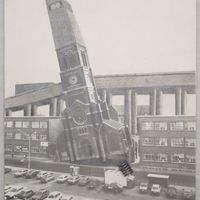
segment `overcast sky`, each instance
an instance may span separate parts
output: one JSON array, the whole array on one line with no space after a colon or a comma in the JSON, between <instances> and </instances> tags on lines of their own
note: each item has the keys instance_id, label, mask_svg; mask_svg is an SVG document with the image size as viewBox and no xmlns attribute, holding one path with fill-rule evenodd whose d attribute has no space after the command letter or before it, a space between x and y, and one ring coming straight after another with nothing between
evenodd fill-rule
<instances>
[{"instance_id":1,"label":"overcast sky","mask_svg":"<svg viewBox=\"0 0 200 200\"><path fill-rule=\"evenodd\" d=\"M91 67L95 75L106 74L136 73L179 71L188 71L195 70L195 51L196 13L195 0L68 0L71 4L78 22L88 50ZM44 82L60 82L59 69L46 8L45 0L5 0L5 7L6 20L5 41L5 66L6 96L14 95L14 88L15 84L23 83Z\"/></svg>"}]
</instances>

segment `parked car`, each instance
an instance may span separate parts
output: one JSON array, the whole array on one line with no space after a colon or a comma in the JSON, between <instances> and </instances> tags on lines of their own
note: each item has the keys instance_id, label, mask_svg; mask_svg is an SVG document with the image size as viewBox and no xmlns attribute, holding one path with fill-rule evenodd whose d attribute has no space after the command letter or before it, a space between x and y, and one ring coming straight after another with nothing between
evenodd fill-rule
<instances>
[{"instance_id":1,"label":"parked car","mask_svg":"<svg viewBox=\"0 0 200 200\"><path fill-rule=\"evenodd\" d=\"M30 170L25 174L25 178L31 178L36 177L36 175L40 172L37 170L32 170L34 169Z\"/></svg>"},{"instance_id":2,"label":"parked car","mask_svg":"<svg viewBox=\"0 0 200 200\"><path fill-rule=\"evenodd\" d=\"M79 181L78 184L80 186L87 186L85 185L89 184L90 180L89 177L85 176L81 176Z\"/></svg>"},{"instance_id":3,"label":"parked car","mask_svg":"<svg viewBox=\"0 0 200 200\"><path fill-rule=\"evenodd\" d=\"M112 183L110 184L105 184L103 187L104 191L109 192L119 193L123 191L123 186L118 183Z\"/></svg>"},{"instance_id":4,"label":"parked car","mask_svg":"<svg viewBox=\"0 0 200 200\"><path fill-rule=\"evenodd\" d=\"M41 183L46 183L51 181L55 179L56 178L52 175L48 175L50 174L47 175L42 177L40 180Z\"/></svg>"},{"instance_id":5,"label":"parked car","mask_svg":"<svg viewBox=\"0 0 200 200\"><path fill-rule=\"evenodd\" d=\"M53 173L52 172L42 171L40 172L36 175L37 180L38 179L42 179L41 178L47 175L53 175Z\"/></svg>"},{"instance_id":6,"label":"parked car","mask_svg":"<svg viewBox=\"0 0 200 200\"><path fill-rule=\"evenodd\" d=\"M97 189L95 188L99 187L100 183L101 182L96 179L91 179L88 185L88 189L90 190Z\"/></svg>"},{"instance_id":7,"label":"parked car","mask_svg":"<svg viewBox=\"0 0 200 200\"><path fill-rule=\"evenodd\" d=\"M15 196L18 198L21 199L27 199L33 196L34 195L34 191L30 189L26 189L24 190L23 190Z\"/></svg>"},{"instance_id":8,"label":"parked car","mask_svg":"<svg viewBox=\"0 0 200 200\"><path fill-rule=\"evenodd\" d=\"M31 199L32 200L43 200L47 198L49 194L49 191L45 189L41 189L33 195Z\"/></svg>"},{"instance_id":9,"label":"parked car","mask_svg":"<svg viewBox=\"0 0 200 200\"><path fill-rule=\"evenodd\" d=\"M185 200L194 200L195 198L195 194L194 190L193 190L190 188L184 188L182 194L182 199Z\"/></svg>"},{"instance_id":10,"label":"parked car","mask_svg":"<svg viewBox=\"0 0 200 200\"><path fill-rule=\"evenodd\" d=\"M79 182L80 178L79 176L72 176L68 178L67 181L70 185L73 185Z\"/></svg>"},{"instance_id":11,"label":"parked car","mask_svg":"<svg viewBox=\"0 0 200 200\"><path fill-rule=\"evenodd\" d=\"M13 188L6 193L5 197L8 199L12 199L18 194L25 189L27 188L20 186L14 186Z\"/></svg>"},{"instance_id":12,"label":"parked car","mask_svg":"<svg viewBox=\"0 0 200 200\"><path fill-rule=\"evenodd\" d=\"M4 173L6 174L12 171L12 169L7 167L4 168Z\"/></svg>"},{"instance_id":13,"label":"parked car","mask_svg":"<svg viewBox=\"0 0 200 200\"><path fill-rule=\"evenodd\" d=\"M69 195L65 195L62 199L63 200L75 200L73 196Z\"/></svg>"},{"instance_id":14,"label":"parked car","mask_svg":"<svg viewBox=\"0 0 200 200\"><path fill-rule=\"evenodd\" d=\"M69 177L68 175L63 175L65 174L61 175L57 178L56 182L58 183L62 183L66 182Z\"/></svg>"},{"instance_id":15,"label":"parked car","mask_svg":"<svg viewBox=\"0 0 200 200\"><path fill-rule=\"evenodd\" d=\"M158 184L153 184L151 188L151 193L155 195L160 195L161 191L161 186Z\"/></svg>"},{"instance_id":16,"label":"parked car","mask_svg":"<svg viewBox=\"0 0 200 200\"><path fill-rule=\"evenodd\" d=\"M140 184L139 189L140 193L147 193L148 191L148 183L143 183L145 182L141 183Z\"/></svg>"},{"instance_id":17,"label":"parked car","mask_svg":"<svg viewBox=\"0 0 200 200\"><path fill-rule=\"evenodd\" d=\"M25 175L28 171L27 169L21 169L16 172L14 174L15 177L21 177Z\"/></svg>"},{"instance_id":18,"label":"parked car","mask_svg":"<svg viewBox=\"0 0 200 200\"><path fill-rule=\"evenodd\" d=\"M55 192L51 192L49 195L45 200L61 200L62 198L62 193L60 192L54 191Z\"/></svg>"},{"instance_id":19,"label":"parked car","mask_svg":"<svg viewBox=\"0 0 200 200\"><path fill-rule=\"evenodd\" d=\"M12 189L13 189L13 186L11 185L5 185L4 190L4 194L5 194Z\"/></svg>"},{"instance_id":20,"label":"parked car","mask_svg":"<svg viewBox=\"0 0 200 200\"><path fill-rule=\"evenodd\" d=\"M166 196L169 198L176 198L177 196L177 191L175 187L171 186L169 186L166 191Z\"/></svg>"}]
</instances>

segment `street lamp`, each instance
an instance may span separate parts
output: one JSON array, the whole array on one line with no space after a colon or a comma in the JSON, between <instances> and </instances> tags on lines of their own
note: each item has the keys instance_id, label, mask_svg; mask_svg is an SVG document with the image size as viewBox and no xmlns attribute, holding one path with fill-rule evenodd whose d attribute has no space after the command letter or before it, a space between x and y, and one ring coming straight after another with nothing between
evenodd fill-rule
<instances>
[{"instance_id":1,"label":"street lamp","mask_svg":"<svg viewBox=\"0 0 200 200\"><path fill-rule=\"evenodd\" d=\"M29 148L28 153L28 169L30 169L31 155L31 137L33 133L36 133L36 131L35 131L31 133L29 133L28 142L28 150ZM28 133L27 132L21 131L23 130L18 129L18 131L24 134Z\"/></svg>"}]
</instances>

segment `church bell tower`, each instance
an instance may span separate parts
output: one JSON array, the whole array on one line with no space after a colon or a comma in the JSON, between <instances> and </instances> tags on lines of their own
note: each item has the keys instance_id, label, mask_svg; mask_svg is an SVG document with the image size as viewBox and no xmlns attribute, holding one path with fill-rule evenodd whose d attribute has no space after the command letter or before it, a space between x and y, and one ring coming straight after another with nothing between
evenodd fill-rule
<instances>
[{"instance_id":1,"label":"church bell tower","mask_svg":"<svg viewBox=\"0 0 200 200\"><path fill-rule=\"evenodd\" d=\"M60 68L60 73L63 93L63 97L66 103L66 108L63 114L62 118L65 130L67 152L71 161L85 160L90 159L101 159L105 161L108 150L105 148L106 144L105 139L102 132L104 119L102 112L93 77L88 58L87 50L74 15L70 4L65 0L46 0L47 7L56 50ZM124 145L121 145L122 151L126 151ZM107 120L109 120L109 115L104 115L107 116Z\"/></svg>"}]
</instances>

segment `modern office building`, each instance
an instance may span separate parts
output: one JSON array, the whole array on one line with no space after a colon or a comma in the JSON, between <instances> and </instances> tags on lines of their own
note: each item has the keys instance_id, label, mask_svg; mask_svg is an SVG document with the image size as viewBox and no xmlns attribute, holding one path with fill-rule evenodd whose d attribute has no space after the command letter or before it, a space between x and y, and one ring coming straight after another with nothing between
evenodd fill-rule
<instances>
[{"instance_id":1,"label":"modern office building","mask_svg":"<svg viewBox=\"0 0 200 200\"><path fill-rule=\"evenodd\" d=\"M196 124L195 117L189 116L143 116L138 118L138 133L140 137L139 151L140 157L140 164L142 168L151 169L156 169L172 171L180 170L185 171L195 171L195 163L196 133Z\"/></svg>"}]
</instances>

